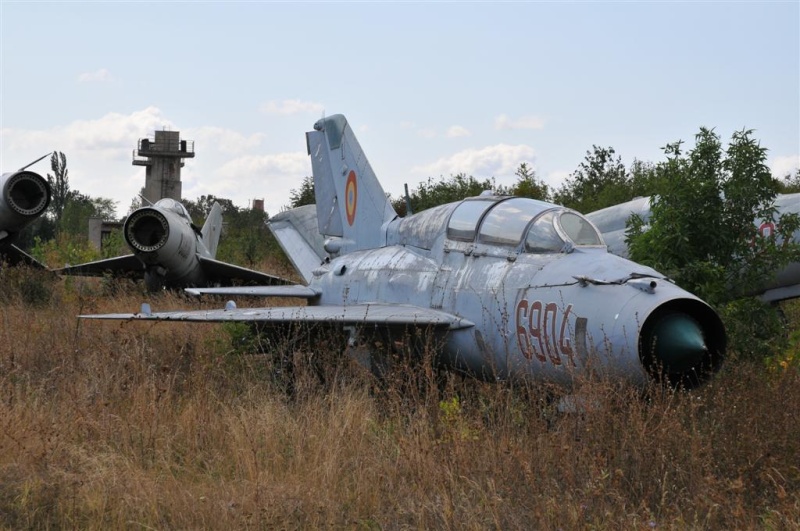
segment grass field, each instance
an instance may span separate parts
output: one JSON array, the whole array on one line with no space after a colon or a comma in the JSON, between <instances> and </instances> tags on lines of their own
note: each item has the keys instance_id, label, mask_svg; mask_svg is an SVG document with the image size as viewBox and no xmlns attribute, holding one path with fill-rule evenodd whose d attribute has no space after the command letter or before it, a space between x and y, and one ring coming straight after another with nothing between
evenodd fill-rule
<instances>
[{"instance_id":1,"label":"grass field","mask_svg":"<svg viewBox=\"0 0 800 531\"><path fill-rule=\"evenodd\" d=\"M337 528L376 529L425 528L466 529L800 529L800 377L796 369L767 371L761 364L730 361L710 384L690 394L653 390L648 396L604 382L584 382L581 393L589 411L580 415L558 415L548 389L483 384L453 376L441 381L424 364L400 369L381 385L346 363L330 369L323 385L313 372L299 368L293 394L286 393L275 380L272 362L232 342L236 331L227 326L78 321L79 313L133 311L147 298L159 309L196 307L197 303L176 295L147 296L130 287L112 291L97 281L61 280L5 271L0 290L0 528L161 529L234 528L279 529ZM315 350L337 352L337 345L323 345ZM799 321L795 305L789 315L795 327Z\"/></svg>"}]
</instances>

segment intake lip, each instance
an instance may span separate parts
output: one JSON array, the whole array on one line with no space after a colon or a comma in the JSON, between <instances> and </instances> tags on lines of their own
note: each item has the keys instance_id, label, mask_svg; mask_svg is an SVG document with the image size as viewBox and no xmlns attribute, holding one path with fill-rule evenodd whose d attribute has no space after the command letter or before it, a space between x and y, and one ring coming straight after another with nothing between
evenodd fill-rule
<instances>
[{"instance_id":1,"label":"intake lip","mask_svg":"<svg viewBox=\"0 0 800 531\"><path fill-rule=\"evenodd\" d=\"M148 253L157 251L165 245L169 237L170 230L168 221L164 215L155 209L148 208L138 210L131 215L126 222L124 228L124 233L127 243L134 249L139 252Z\"/></svg>"},{"instance_id":2,"label":"intake lip","mask_svg":"<svg viewBox=\"0 0 800 531\"><path fill-rule=\"evenodd\" d=\"M6 183L4 191L5 200L9 207L18 214L25 216L38 216L48 207L51 197L49 186L46 180L36 173L27 171L22 171L13 175Z\"/></svg>"}]
</instances>

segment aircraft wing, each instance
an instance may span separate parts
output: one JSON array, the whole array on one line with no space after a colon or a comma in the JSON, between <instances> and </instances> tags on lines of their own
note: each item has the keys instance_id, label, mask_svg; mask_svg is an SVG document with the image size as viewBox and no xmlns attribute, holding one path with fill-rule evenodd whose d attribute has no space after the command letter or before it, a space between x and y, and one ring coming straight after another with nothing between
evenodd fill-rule
<instances>
[{"instance_id":1,"label":"aircraft wing","mask_svg":"<svg viewBox=\"0 0 800 531\"><path fill-rule=\"evenodd\" d=\"M45 269L45 266L19 248L12 244L0 248L0 264L4 260L10 265L14 265L23 264L41 269Z\"/></svg>"},{"instance_id":2,"label":"aircraft wing","mask_svg":"<svg viewBox=\"0 0 800 531\"><path fill-rule=\"evenodd\" d=\"M145 266L134 254L126 255L72 266L68 266L61 269L54 270L55 273L65 275L88 276L103 276L108 273L129 274L136 278L143 278L145 271Z\"/></svg>"},{"instance_id":3,"label":"aircraft wing","mask_svg":"<svg viewBox=\"0 0 800 531\"><path fill-rule=\"evenodd\" d=\"M422 327L431 326L453 330L472 327L474 323L450 313L409 305L365 303L345 306L300 306L239 309L232 305L226 309L163 312L153 313L149 311L149 305L143 305L142 312L134 314L116 314L80 315L86 319L137 320L199 322L257 322L277 325L303 322L330 325L418 326Z\"/></svg>"},{"instance_id":4,"label":"aircraft wing","mask_svg":"<svg viewBox=\"0 0 800 531\"><path fill-rule=\"evenodd\" d=\"M292 284L292 282L282 278L224 262L219 261L209 257L197 255L201 266L209 279L213 282L230 285L234 279L236 280L264 285L281 285Z\"/></svg>"}]
</instances>

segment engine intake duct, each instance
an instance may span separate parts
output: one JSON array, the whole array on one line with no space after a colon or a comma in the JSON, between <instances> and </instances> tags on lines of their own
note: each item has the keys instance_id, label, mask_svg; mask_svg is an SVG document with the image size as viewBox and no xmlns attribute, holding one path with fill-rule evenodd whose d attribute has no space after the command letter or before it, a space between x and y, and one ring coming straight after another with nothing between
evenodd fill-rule
<instances>
[{"instance_id":1,"label":"engine intake duct","mask_svg":"<svg viewBox=\"0 0 800 531\"><path fill-rule=\"evenodd\" d=\"M165 216L157 210L148 208L144 208L136 211L126 221L123 229L125 238L129 246L138 252L148 253L157 251L165 245L169 237L170 231L169 223Z\"/></svg>"},{"instance_id":2,"label":"engine intake duct","mask_svg":"<svg viewBox=\"0 0 800 531\"><path fill-rule=\"evenodd\" d=\"M642 363L651 376L657 380L675 387L690 389L699 386L709 379L721 366L726 348L726 337L723 324L714 310L700 301L689 299L678 299L666 303L655 310L646 320L641 332L639 350Z\"/></svg>"}]
</instances>

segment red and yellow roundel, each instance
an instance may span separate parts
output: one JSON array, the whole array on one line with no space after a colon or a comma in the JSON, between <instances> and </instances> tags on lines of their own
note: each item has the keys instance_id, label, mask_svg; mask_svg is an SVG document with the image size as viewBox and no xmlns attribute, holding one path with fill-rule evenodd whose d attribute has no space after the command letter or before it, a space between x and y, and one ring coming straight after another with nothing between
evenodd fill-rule
<instances>
[{"instance_id":1,"label":"red and yellow roundel","mask_svg":"<svg viewBox=\"0 0 800 531\"><path fill-rule=\"evenodd\" d=\"M356 176L355 172L351 170L347 178L345 189L345 205L347 220L349 225L352 226L355 220L357 204L358 194Z\"/></svg>"}]
</instances>

